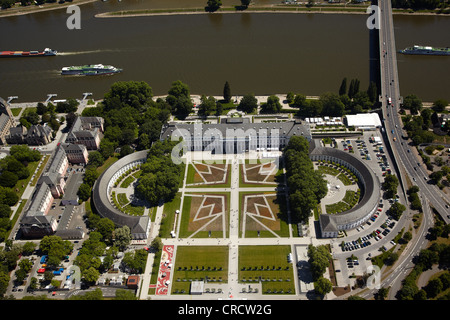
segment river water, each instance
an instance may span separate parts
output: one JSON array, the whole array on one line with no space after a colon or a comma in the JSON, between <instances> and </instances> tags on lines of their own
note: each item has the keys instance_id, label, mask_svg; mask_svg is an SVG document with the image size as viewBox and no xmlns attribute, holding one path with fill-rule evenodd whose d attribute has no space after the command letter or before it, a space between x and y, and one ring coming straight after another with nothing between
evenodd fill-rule
<instances>
[{"instance_id":1,"label":"river water","mask_svg":"<svg viewBox=\"0 0 450 320\"><path fill-rule=\"evenodd\" d=\"M362 89L366 89L369 82L369 36L365 15L331 14L255 13L181 15L125 18L94 18L95 13L129 9L180 7L198 7L204 5L204 0L183 1L143 0L112 0L83 5L81 9L81 30L70 30L65 26L68 15L64 9L13 17L0 18L0 50L40 50L49 47L61 53L55 57L0 59L0 97L19 96L17 102L45 100L48 93L57 93L59 99L71 97L81 98L83 92L92 92L95 99L100 99L115 81L139 80L148 82L155 95L165 95L174 80L181 80L189 85L193 94L221 95L225 81L229 81L233 95L252 93L259 95L292 92L315 96L327 91L337 92L343 77L360 79ZM397 54L401 95L415 93L424 101L433 101L440 98L450 100L449 84L450 57L408 56ZM397 50L416 44L443 46L450 46L450 17L426 16L394 16ZM96 63L110 64L125 70L120 74L96 77L60 76L60 69L65 66ZM259 0L259 3L270 4L279 2L272 0ZM224 4L238 4L238 1L224 0Z\"/></svg>"}]
</instances>

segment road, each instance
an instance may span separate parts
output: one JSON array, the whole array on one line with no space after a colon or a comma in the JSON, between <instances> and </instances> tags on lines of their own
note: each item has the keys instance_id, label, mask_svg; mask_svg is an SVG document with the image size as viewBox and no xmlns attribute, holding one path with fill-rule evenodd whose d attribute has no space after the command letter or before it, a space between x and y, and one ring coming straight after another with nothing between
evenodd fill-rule
<instances>
[{"instance_id":1,"label":"road","mask_svg":"<svg viewBox=\"0 0 450 320\"><path fill-rule=\"evenodd\" d=\"M433 225L433 218L428 205L433 206L448 224L448 210L444 204L450 202L447 196L442 193L436 186L429 183L428 174L410 148L410 142L402 138L407 135L402 130L402 123L398 112L402 98L400 94L398 76L392 9L390 1L379 1L381 11L380 32L380 61L381 83L381 98L385 132L386 145L390 145L399 169L399 175L403 182L404 192L408 187L408 176L410 182L420 188L420 194L424 211L422 224L420 230L405 253L405 258L385 281L382 286L391 286L390 299L394 299L394 295L400 287L401 281L406 275L411 265L411 259L421 251L427 244L425 237L429 228Z\"/></svg>"},{"instance_id":2,"label":"road","mask_svg":"<svg viewBox=\"0 0 450 320\"><path fill-rule=\"evenodd\" d=\"M399 165L403 168L414 184L420 188L420 191L441 216L447 224L450 222L448 216L450 212L445 206L446 203L450 203L450 198L429 181L427 172L424 168L421 160L416 157L411 149L411 141L402 139L407 134L403 132L401 119L398 113L401 100L398 77L396 52L392 14L392 9L389 1L384 1L380 3L382 7L381 16L380 43L380 57L382 84L382 106L386 133L395 156ZM388 98L392 98L392 105L388 106ZM384 57L383 52L388 52ZM394 136L397 141L393 141Z\"/></svg>"}]
</instances>

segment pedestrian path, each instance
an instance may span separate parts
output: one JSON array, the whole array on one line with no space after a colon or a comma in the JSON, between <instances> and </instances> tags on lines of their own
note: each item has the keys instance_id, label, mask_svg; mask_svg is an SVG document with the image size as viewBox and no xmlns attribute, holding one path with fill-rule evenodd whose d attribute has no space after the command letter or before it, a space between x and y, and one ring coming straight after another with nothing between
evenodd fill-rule
<instances>
[{"instance_id":1,"label":"pedestrian path","mask_svg":"<svg viewBox=\"0 0 450 320\"><path fill-rule=\"evenodd\" d=\"M196 187L194 193L228 192L230 197L229 220L229 237L205 238L190 237L186 238L166 238L161 240L164 244L163 255L167 256L166 249L173 249L170 262L166 261L166 257L161 258L158 274L158 283L150 284L150 273L153 257L148 259L146 272L142 286L141 299L148 299L147 291L150 287L155 288L156 292L150 299L192 299L220 298L225 299L241 299L245 298L258 299L286 299L293 298L298 299L304 294L299 292L299 285L295 285L297 294L291 295L262 295L261 283L244 284L239 282L239 247L257 245L290 245L295 256L295 245L306 246L312 243L321 245L322 241L316 239L312 240L308 237L293 237L290 229L289 237L263 238L255 237L245 238L239 231L240 218L239 214L240 192L245 191L262 193L275 191L275 186L266 186L240 187L240 168L239 164L244 162L235 155L229 155L227 161L231 165L230 186L223 188L208 188ZM209 282L205 285L205 293L200 296L171 295L170 291L174 272L168 268L168 264L176 265L176 252L178 246L228 246L228 274L227 283L222 284ZM156 237L163 209L162 205L157 211L156 218L150 239ZM186 186L186 173L185 180L179 191L182 195L180 206L180 212L183 207L183 198L195 189ZM294 268L294 278L297 278L296 268ZM181 223L177 223L177 228L179 229ZM181 215L177 215L177 219L181 219ZM175 234L180 234L177 229ZM324 239L323 243L329 243Z\"/></svg>"}]
</instances>

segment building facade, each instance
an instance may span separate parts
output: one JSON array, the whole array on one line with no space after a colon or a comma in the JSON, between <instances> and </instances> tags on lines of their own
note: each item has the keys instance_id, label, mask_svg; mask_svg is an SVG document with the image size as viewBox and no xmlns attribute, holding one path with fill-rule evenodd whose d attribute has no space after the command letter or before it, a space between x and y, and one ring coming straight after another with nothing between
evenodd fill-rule
<instances>
[{"instance_id":1,"label":"building facade","mask_svg":"<svg viewBox=\"0 0 450 320\"><path fill-rule=\"evenodd\" d=\"M15 127L15 121L9 105L4 99L0 98L0 142L1 144L5 144L7 143L6 139L8 135L9 137L10 132L10 128Z\"/></svg>"},{"instance_id":2,"label":"building facade","mask_svg":"<svg viewBox=\"0 0 450 320\"><path fill-rule=\"evenodd\" d=\"M77 117L72 126L70 130L65 141L67 143L77 144L81 144L85 146L89 150L97 150L100 145L101 135L103 132L103 126L104 122L103 118L99 117Z\"/></svg>"},{"instance_id":3,"label":"building facade","mask_svg":"<svg viewBox=\"0 0 450 320\"><path fill-rule=\"evenodd\" d=\"M65 152L69 162L73 164L87 164L88 162L88 153L87 148L85 145L81 144L63 143L64 144L61 144Z\"/></svg>"},{"instance_id":4,"label":"building facade","mask_svg":"<svg viewBox=\"0 0 450 320\"><path fill-rule=\"evenodd\" d=\"M245 118L231 118L222 123L214 124L200 124L170 123L164 126L161 133L160 140L164 140L169 139L173 141L182 138L186 147L185 151L210 151L217 154L231 154L262 150L273 151L283 149L288 143L291 137L296 135L303 136L310 142L311 136L309 125L300 120L280 122L256 123L245 122Z\"/></svg>"}]
</instances>

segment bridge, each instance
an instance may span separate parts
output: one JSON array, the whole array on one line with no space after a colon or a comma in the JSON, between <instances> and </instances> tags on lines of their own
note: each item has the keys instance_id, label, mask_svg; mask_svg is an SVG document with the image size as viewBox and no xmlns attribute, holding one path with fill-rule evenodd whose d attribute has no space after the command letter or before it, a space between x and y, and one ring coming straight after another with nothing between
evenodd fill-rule
<instances>
[{"instance_id":1,"label":"bridge","mask_svg":"<svg viewBox=\"0 0 450 320\"><path fill-rule=\"evenodd\" d=\"M391 147L393 155L397 162L399 175L404 191L409 184L417 185L422 196L425 200L421 205L426 206L428 202L439 214L446 223L449 223L449 216L450 212L446 205L450 202L449 197L442 192L436 185L430 183L427 171L422 161L418 161L416 156L410 148L411 141L403 139L402 123L398 113L402 99L400 92L398 77L397 62L391 1L378 0L378 4L380 9L379 38L380 86L381 89L380 100L382 106L383 122L388 143Z\"/></svg>"}]
</instances>

